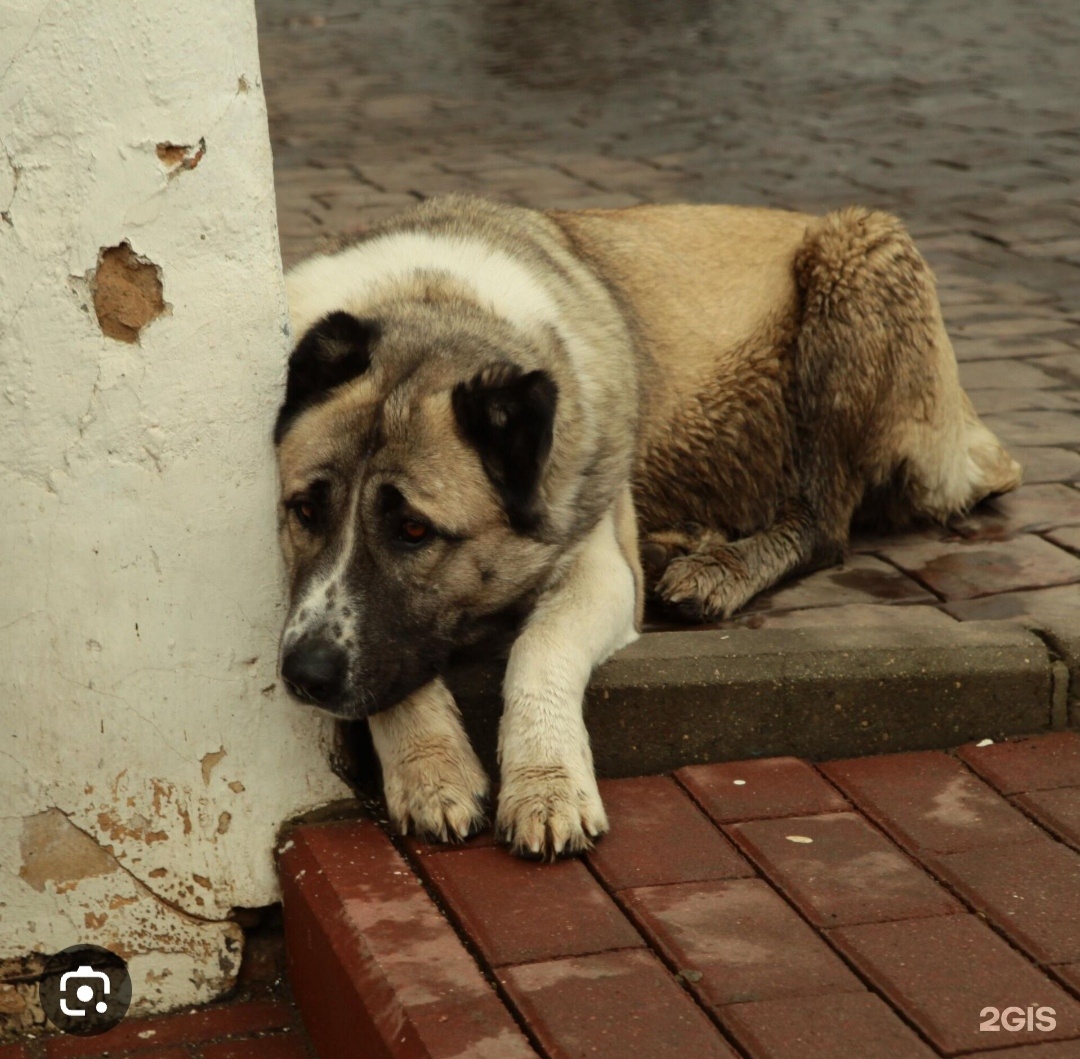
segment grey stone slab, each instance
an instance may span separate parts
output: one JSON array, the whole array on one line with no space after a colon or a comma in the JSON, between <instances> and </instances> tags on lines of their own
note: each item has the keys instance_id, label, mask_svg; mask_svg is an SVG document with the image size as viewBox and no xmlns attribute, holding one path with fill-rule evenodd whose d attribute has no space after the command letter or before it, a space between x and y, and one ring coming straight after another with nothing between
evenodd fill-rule
<instances>
[{"instance_id":1,"label":"grey stone slab","mask_svg":"<svg viewBox=\"0 0 1080 1059\"><path fill-rule=\"evenodd\" d=\"M1067 698L1070 703L1072 725L1080 727L1080 585L1067 585L1036 590L1003 594L982 599L967 600L949 604L944 608L954 616L965 621L1008 621L1038 631L1069 670ZM1064 544L1076 539L1070 537L1060 542Z\"/></svg>"},{"instance_id":2,"label":"grey stone slab","mask_svg":"<svg viewBox=\"0 0 1080 1059\"><path fill-rule=\"evenodd\" d=\"M923 627L834 627L650 633L614 657L595 674L587 696L587 718L598 773L609 778L663 772L688 764L778 755L824 759L903 750L950 747L972 740L1040 731L1050 724L1051 680L1047 647L1031 632L1011 623L969 622L948 626L936 621ZM482 757L492 764L499 711L500 666L476 665L461 668L449 678Z\"/></svg>"}]
</instances>

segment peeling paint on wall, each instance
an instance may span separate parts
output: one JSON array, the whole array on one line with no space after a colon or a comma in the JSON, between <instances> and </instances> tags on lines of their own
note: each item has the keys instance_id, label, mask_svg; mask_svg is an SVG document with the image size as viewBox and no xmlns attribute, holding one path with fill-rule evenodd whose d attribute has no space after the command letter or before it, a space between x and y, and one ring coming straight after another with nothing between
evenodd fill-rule
<instances>
[{"instance_id":1,"label":"peeling paint on wall","mask_svg":"<svg viewBox=\"0 0 1080 1059\"><path fill-rule=\"evenodd\" d=\"M19 171L14 162L0 142L0 154L4 155L0 163L0 221L12 225L11 209L18 188L19 176Z\"/></svg>"},{"instance_id":2,"label":"peeling paint on wall","mask_svg":"<svg viewBox=\"0 0 1080 1059\"><path fill-rule=\"evenodd\" d=\"M163 296L162 270L159 266L135 253L126 241L117 246L102 248L96 269L90 281L94 307L100 327L106 336L125 342L136 343L144 327L167 311Z\"/></svg>"},{"instance_id":3,"label":"peeling paint on wall","mask_svg":"<svg viewBox=\"0 0 1080 1059\"><path fill-rule=\"evenodd\" d=\"M289 703L274 683L283 586L275 538L275 469L269 436L287 354L288 329L275 227L272 174L252 3L182 0L172 5L87 3L83 0L24 0L5 11L0 93L17 119L0 125L0 395L0 481L6 516L0 523L0 732L0 1024L36 1024L35 960L78 942L101 944L128 957L140 1011L164 1010L212 999L233 983L241 938L231 910L268 905L279 897L271 852L280 823L345 793L328 766L331 725ZM103 42L102 62L87 62L87 40Z\"/></svg>"},{"instance_id":4,"label":"peeling paint on wall","mask_svg":"<svg viewBox=\"0 0 1080 1059\"><path fill-rule=\"evenodd\" d=\"M180 980L170 981L179 969L187 969L188 991L206 1001L233 987L241 959L242 933L236 923L202 920L159 898L107 850L55 808L23 820L19 877L34 890L54 900L54 914L69 924L74 938L104 946L130 962L134 987L132 1012L155 1011ZM44 1024L36 989L44 962L23 959L0 962L0 1030L23 1030ZM210 879L194 875L200 886L210 887Z\"/></svg>"},{"instance_id":5,"label":"peeling paint on wall","mask_svg":"<svg viewBox=\"0 0 1080 1059\"><path fill-rule=\"evenodd\" d=\"M59 892L64 892L81 880L107 874L117 869L116 860L92 838L71 824L63 813L55 808L24 819L20 844L22 861L18 874L23 881L39 892L45 892L46 882L52 882Z\"/></svg>"},{"instance_id":6,"label":"peeling paint on wall","mask_svg":"<svg viewBox=\"0 0 1080 1059\"><path fill-rule=\"evenodd\" d=\"M214 769L226 755L225 748L220 748L219 750L205 754L201 759L201 769L203 781L205 785L209 786L212 773Z\"/></svg>"},{"instance_id":7,"label":"peeling paint on wall","mask_svg":"<svg viewBox=\"0 0 1080 1059\"><path fill-rule=\"evenodd\" d=\"M156 155L169 172L171 177L183 171L191 170L197 167L206 153L206 138L200 138L197 145L178 145L167 141L156 144Z\"/></svg>"}]
</instances>

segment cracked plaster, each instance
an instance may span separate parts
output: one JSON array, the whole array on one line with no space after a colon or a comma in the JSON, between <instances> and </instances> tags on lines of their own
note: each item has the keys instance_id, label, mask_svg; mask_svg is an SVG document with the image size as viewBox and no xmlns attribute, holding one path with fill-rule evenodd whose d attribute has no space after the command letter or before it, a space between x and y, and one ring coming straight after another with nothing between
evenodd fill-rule
<instances>
[{"instance_id":1,"label":"cracked plaster","mask_svg":"<svg viewBox=\"0 0 1080 1059\"><path fill-rule=\"evenodd\" d=\"M0 905L0 1023L8 1006L33 1019L10 969L81 940L122 948L129 956L145 1011L208 1000L232 981L239 940L229 910L277 900L271 848L281 821L344 793L327 766L328 725L287 702L275 682L282 585L274 537L275 486L269 435L286 352L287 328L276 236L271 168L252 5L185 0L171 8L25 0L12 10L0 42L0 469L6 512L0 528ZM129 344L101 334L89 281L101 250L126 242L159 268L170 309ZM157 145L189 145L177 166L158 156ZM112 870L84 875L85 859Z\"/></svg>"}]
</instances>

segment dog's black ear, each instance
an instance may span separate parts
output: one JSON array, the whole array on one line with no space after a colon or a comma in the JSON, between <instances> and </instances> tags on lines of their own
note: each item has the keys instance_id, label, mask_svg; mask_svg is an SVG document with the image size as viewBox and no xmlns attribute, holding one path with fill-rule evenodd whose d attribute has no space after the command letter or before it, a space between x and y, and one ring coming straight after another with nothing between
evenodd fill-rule
<instances>
[{"instance_id":1,"label":"dog's black ear","mask_svg":"<svg viewBox=\"0 0 1080 1059\"><path fill-rule=\"evenodd\" d=\"M537 527L536 493L552 443L558 392L554 380L545 371L524 372L515 365L501 364L485 368L469 381L456 385L452 393L452 405L459 428L466 439L477 449L485 469L500 495L512 526L522 532L529 532Z\"/></svg>"},{"instance_id":2,"label":"dog's black ear","mask_svg":"<svg viewBox=\"0 0 1080 1059\"><path fill-rule=\"evenodd\" d=\"M335 311L321 319L304 334L289 359L285 398L277 418L274 433L274 442L279 444L292 422L300 412L322 400L333 389L364 373L369 366L371 346L379 336L379 326L375 321L360 319L344 311Z\"/></svg>"}]
</instances>

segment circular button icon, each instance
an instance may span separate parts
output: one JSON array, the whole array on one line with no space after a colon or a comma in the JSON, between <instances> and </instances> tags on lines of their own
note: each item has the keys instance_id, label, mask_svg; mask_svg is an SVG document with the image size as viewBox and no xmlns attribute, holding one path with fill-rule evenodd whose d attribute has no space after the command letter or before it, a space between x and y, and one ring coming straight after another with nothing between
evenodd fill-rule
<instances>
[{"instance_id":1,"label":"circular button icon","mask_svg":"<svg viewBox=\"0 0 1080 1059\"><path fill-rule=\"evenodd\" d=\"M125 961L113 952L98 946L83 944L64 949L49 958L40 985L40 1001L47 1018L61 1032L79 1036L95 1036L106 1032L116 1026L126 1015L131 1002L132 986Z\"/></svg>"}]
</instances>

